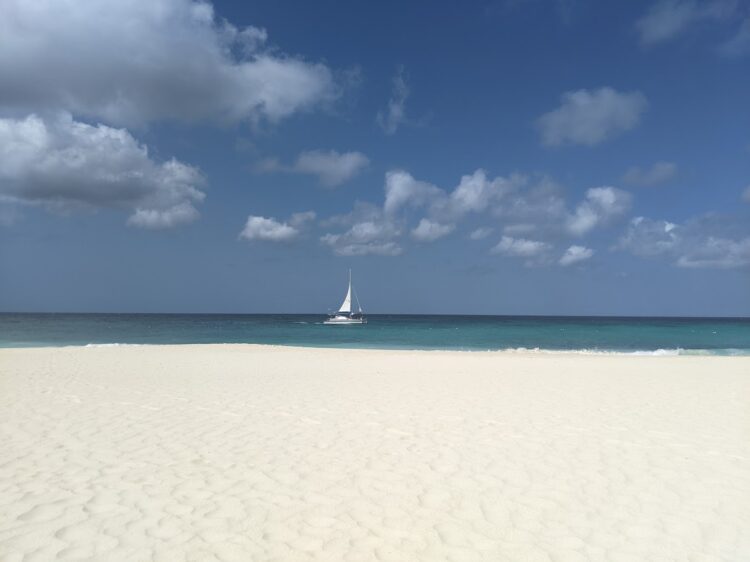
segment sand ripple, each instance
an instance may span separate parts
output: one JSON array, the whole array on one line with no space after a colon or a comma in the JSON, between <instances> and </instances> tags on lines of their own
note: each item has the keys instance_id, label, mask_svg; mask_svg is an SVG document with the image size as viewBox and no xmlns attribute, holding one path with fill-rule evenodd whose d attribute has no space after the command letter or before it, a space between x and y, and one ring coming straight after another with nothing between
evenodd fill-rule
<instances>
[{"instance_id":1,"label":"sand ripple","mask_svg":"<svg viewBox=\"0 0 750 562\"><path fill-rule=\"evenodd\" d=\"M0 351L0 561L379 561L688 561L750 561L750 471L749 360L745 358L582 357L277 349L252 346L175 346Z\"/></svg>"}]
</instances>

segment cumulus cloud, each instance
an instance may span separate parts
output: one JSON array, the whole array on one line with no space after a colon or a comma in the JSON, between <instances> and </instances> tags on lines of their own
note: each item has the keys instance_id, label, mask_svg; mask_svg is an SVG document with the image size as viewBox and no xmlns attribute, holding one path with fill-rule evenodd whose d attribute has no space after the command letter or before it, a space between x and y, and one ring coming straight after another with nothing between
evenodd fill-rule
<instances>
[{"instance_id":1,"label":"cumulus cloud","mask_svg":"<svg viewBox=\"0 0 750 562\"><path fill-rule=\"evenodd\" d=\"M724 269L750 266L750 236L745 225L737 226L725 217L709 215L680 224L638 217L633 219L619 241L617 247L642 257L665 257L679 267L696 268L719 268Z\"/></svg>"},{"instance_id":2,"label":"cumulus cloud","mask_svg":"<svg viewBox=\"0 0 750 562\"><path fill-rule=\"evenodd\" d=\"M479 168L473 173L462 176L458 185L450 192L427 182L417 180L407 172L402 170L391 171L386 174L384 211L391 215L404 208L427 208L432 218L444 222L453 222L472 212L477 213L485 211L526 181L521 175L513 175L507 178L499 176L489 180L485 171Z\"/></svg>"},{"instance_id":3,"label":"cumulus cloud","mask_svg":"<svg viewBox=\"0 0 750 562\"><path fill-rule=\"evenodd\" d=\"M316 150L302 152L298 157L293 167L293 171L317 176L321 184L326 187L337 187L353 178L369 164L369 159L363 154L357 151L352 152L340 153L334 150L326 151Z\"/></svg>"},{"instance_id":4,"label":"cumulus cloud","mask_svg":"<svg viewBox=\"0 0 750 562\"><path fill-rule=\"evenodd\" d=\"M386 175L384 187L385 194L382 208L372 204L359 204L352 213L323 221L324 226L349 228L347 232L329 233L322 240L340 254L351 255L355 252L369 252L371 246L381 249L381 253L395 249L392 245L382 246L387 243L395 243L402 234L409 233L413 239L424 242L437 240L454 231L458 224L471 214L488 214L502 222L506 240L496 248L496 252L511 255L519 248L529 248L529 242L548 240L554 241L572 236L582 236L595 228L610 224L630 207L630 193L613 187L596 187L588 190L583 201L572 210L568 208L561 188L546 176L533 181L520 174L490 178L483 169L479 169L472 173L462 176L457 186L451 190L442 189L428 182L417 180L405 170L391 170ZM482 227L471 233L469 238L478 240L492 233L492 228ZM356 224L366 224L364 237L356 230ZM519 241L515 246L503 247L515 240ZM416 220L416 225L408 229L411 220ZM528 240L530 233L537 240Z\"/></svg>"},{"instance_id":5,"label":"cumulus cloud","mask_svg":"<svg viewBox=\"0 0 750 562\"><path fill-rule=\"evenodd\" d=\"M537 257L545 253L551 249L551 245L545 242L521 238L515 238L508 236L503 236L496 246L492 249L492 253L500 254L508 256L531 258Z\"/></svg>"},{"instance_id":6,"label":"cumulus cloud","mask_svg":"<svg viewBox=\"0 0 750 562\"><path fill-rule=\"evenodd\" d=\"M661 161L653 164L650 168L642 169L636 166L629 169L623 177L623 180L629 184L643 186L652 186L667 182L675 176L677 172L677 164L670 162Z\"/></svg>"},{"instance_id":7,"label":"cumulus cloud","mask_svg":"<svg viewBox=\"0 0 750 562\"><path fill-rule=\"evenodd\" d=\"M405 206L409 206L416 207L423 206L442 195L443 191L437 187L429 183L416 180L412 175L403 170L393 170L386 173L385 184L385 197L384 210L387 215L392 215Z\"/></svg>"},{"instance_id":8,"label":"cumulus cloud","mask_svg":"<svg viewBox=\"0 0 750 562\"><path fill-rule=\"evenodd\" d=\"M155 120L208 121L228 122L268 120L272 122L332 101L340 94L331 69L321 63L312 62L265 47L267 32L255 27L238 28L216 17L210 3L190 0L113 0L106 2L79 0L75 2L9 0L4 2L0 30L0 105L18 112L67 111L79 116L103 120L119 125L141 125Z\"/></svg>"},{"instance_id":9,"label":"cumulus cloud","mask_svg":"<svg viewBox=\"0 0 750 562\"><path fill-rule=\"evenodd\" d=\"M583 246L571 245L564 253L561 257L558 262L560 265L566 267L589 259L594 255L594 250Z\"/></svg>"},{"instance_id":10,"label":"cumulus cloud","mask_svg":"<svg viewBox=\"0 0 750 562\"><path fill-rule=\"evenodd\" d=\"M322 241L332 247L337 255L344 256L361 256L368 255L391 256L397 256L403 254L403 249L400 245L393 241L383 242L376 241L368 242L361 242L347 243L347 236L333 235L329 234L322 237ZM353 238L359 238L355 234ZM361 225L365 227L368 225Z\"/></svg>"},{"instance_id":11,"label":"cumulus cloud","mask_svg":"<svg viewBox=\"0 0 750 562\"><path fill-rule=\"evenodd\" d=\"M244 228L240 233L239 237L249 240L256 240L272 242L288 242L298 238L300 231L286 222L282 222L272 218L250 215L247 220Z\"/></svg>"},{"instance_id":12,"label":"cumulus cloud","mask_svg":"<svg viewBox=\"0 0 750 562\"><path fill-rule=\"evenodd\" d=\"M436 209L445 212L450 216L460 217L471 212L479 213L486 210L489 206L498 201L525 182L525 179L518 175L514 175L507 178L499 176L490 180L483 169L478 169L472 174L462 176L458 186L451 192L447 201L436 204Z\"/></svg>"},{"instance_id":13,"label":"cumulus cloud","mask_svg":"<svg viewBox=\"0 0 750 562\"><path fill-rule=\"evenodd\" d=\"M660 255L670 252L675 249L680 240L677 230L677 225L667 221L650 219L643 217L636 217L630 221L627 229L620 239L618 245L621 249L625 249L636 255L643 257L651 257Z\"/></svg>"},{"instance_id":14,"label":"cumulus cloud","mask_svg":"<svg viewBox=\"0 0 750 562\"><path fill-rule=\"evenodd\" d=\"M582 90L567 92L562 95L562 103L560 107L539 117L536 124L542 136L542 143L548 146L558 146L568 144L577 144L593 146L638 126L642 113L648 108L645 96L639 92L619 92L607 86L594 91Z\"/></svg>"},{"instance_id":15,"label":"cumulus cloud","mask_svg":"<svg viewBox=\"0 0 750 562\"><path fill-rule=\"evenodd\" d=\"M402 248L392 239L401 234L395 226L387 222L365 221L353 225L350 229L341 234L335 234L329 233L321 237L321 241L332 248L337 255L347 256L376 255L396 256L402 253Z\"/></svg>"},{"instance_id":16,"label":"cumulus cloud","mask_svg":"<svg viewBox=\"0 0 750 562\"><path fill-rule=\"evenodd\" d=\"M183 202L165 210L147 209L137 209L134 214L129 217L127 224L133 226L150 229L162 229L169 228L183 224L192 222L197 219L199 215L197 211L191 204Z\"/></svg>"},{"instance_id":17,"label":"cumulus cloud","mask_svg":"<svg viewBox=\"0 0 750 562\"><path fill-rule=\"evenodd\" d=\"M661 0L651 6L649 10L636 23L636 29L642 46L650 46L668 41L682 34L691 26L702 21L719 20L725 19L734 13L736 4L735 0Z\"/></svg>"},{"instance_id":18,"label":"cumulus cloud","mask_svg":"<svg viewBox=\"0 0 750 562\"><path fill-rule=\"evenodd\" d=\"M614 218L623 215L631 206L631 195L625 191L612 187L598 187L587 190L585 199L577 207L574 214L568 217L566 227L569 233L575 236L582 236L597 226L605 224Z\"/></svg>"},{"instance_id":19,"label":"cumulus cloud","mask_svg":"<svg viewBox=\"0 0 750 562\"><path fill-rule=\"evenodd\" d=\"M385 110L378 113L376 119L378 124L386 134L391 135L395 133L399 127L406 119L406 112L405 105L410 92L405 75L405 71L403 66L399 66L393 80L391 97Z\"/></svg>"},{"instance_id":20,"label":"cumulus cloud","mask_svg":"<svg viewBox=\"0 0 750 562\"><path fill-rule=\"evenodd\" d=\"M345 256L377 255L390 256L400 255L403 250L396 240L402 235L403 229L401 223L388 216L380 208L370 204L358 203L352 212L347 214L333 217L323 222L324 226L335 227L344 227L346 231L338 233L328 233L321 237L321 242L330 247L336 255Z\"/></svg>"},{"instance_id":21,"label":"cumulus cloud","mask_svg":"<svg viewBox=\"0 0 750 562\"><path fill-rule=\"evenodd\" d=\"M36 204L63 211L79 209L118 208L134 211L127 224L147 228L167 228L191 222L199 216L194 204L203 200L205 194L198 188L205 182L199 170L175 159L159 163L150 158L147 147L140 144L128 131L101 125L94 126L74 120L69 114L63 113L47 119L32 115L22 119L0 118L0 192L7 200L19 203Z\"/></svg>"},{"instance_id":22,"label":"cumulus cloud","mask_svg":"<svg viewBox=\"0 0 750 562\"><path fill-rule=\"evenodd\" d=\"M323 223L329 226L348 226L349 230L342 233L328 233L321 239L339 255L360 255L366 253L378 253L384 255L398 255L402 250L395 240L408 230L404 227L408 210L424 209L428 216L422 217L411 231L411 237L422 242L434 241L447 235L455 229L455 223L468 213L485 211L513 189L525 181L519 176L489 179L484 171L480 169L471 174L463 176L455 190L447 191L427 182L420 181L404 170L392 170L386 173L384 188L385 196L382 208L362 203L349 215L335 217Z\"/></svg>"},{"instance_id":23,"label":"cumulus cloud","mask_svg":"<svg viewBox=\"0 0 750 562\"><path fill-rule=\"evenodd\" d=\"M474 230L470 233L469 238L473 240L480 240L485 238L489 236L495 230L490 227L481 227Z\"/></svg>"},{"instance_id":24,"label":"cumulus cloud","mask_svg":"<svg viewBox=\"0 0 750 562\"><path fill-rule=\"evenodd\" d=\"M679 267L696 268L719 268L723 269L741 267L750 265L750 237L737 240L709 236L701 240L699 244L688 247L683 255L679 256L676 263Z\"/></svg>"},{"instance_id":25,"label":"cumulus cloud","mask_svg":"<svg viewBox=\"0 0 750 562\"><path fill-rule=\"evenodd\" d=\"M413 238L422 242L431 242L448 235L455 229L455 225L451 224L443 224L424 218L419 221L418 226L413 229L411 233Z\"/></svg>"},{"instance_id":26,"label":"cumulus cloud","mask_svg":"<svg viewBox=\"0 0 750 562\"><path fill-rule=\"evenodd\" d=\"M492 211L495 216L510 223L503 228L509 234L523 234L536 230L555 231L561 229L560 225L564 222L568 214L563 188L550 179L544 176L540 181L532 182L526 177L510 177L514 185L507 195L493 206Z\"/></svg>"},{"instance_id":27,"label":"cumulus cloud","mask_svg":"<svg viewBox=\"0 0 750 562\"><path fill-rule=\"evenodd\" d=\"M293 213L289 219L289 223L292 227L297 228L301 228L307 225L316 219L317 215L314 211L308 211L302 212Z\"/></svg>"},{"instance_id":28,"label":"cumulus cloud","mask_svg":"<svg viewBox=\"0 0 750 562\"><path fill-rule=\"evenodd\" d=\"M308 229L315 220L317 216L314 211L301 212L293 213L286 221L278 220L272 217L268 217L253 215L249 215L244 228L239 234L239 238L249 240L254 240L270 242L289 242L299 238Z\"/></svg>"}]
</instances>

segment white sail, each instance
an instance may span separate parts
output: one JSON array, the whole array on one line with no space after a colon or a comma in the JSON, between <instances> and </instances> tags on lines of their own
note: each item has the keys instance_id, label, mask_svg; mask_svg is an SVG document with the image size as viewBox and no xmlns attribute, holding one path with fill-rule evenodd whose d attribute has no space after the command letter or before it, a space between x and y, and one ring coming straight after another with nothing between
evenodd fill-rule
<instances>
[{"instance_id":1,"label":"white sail","mask_svg":"<svg viewBox=\"0 0 750 562\"><path fill-rule=\"evenodd\" d=\"M349 284L347 293L345 298L340 308L339 309L339 313L351 314L351 297L352 293L351 276L351 269L349 272Z\"/></svg>"}]
</instances>

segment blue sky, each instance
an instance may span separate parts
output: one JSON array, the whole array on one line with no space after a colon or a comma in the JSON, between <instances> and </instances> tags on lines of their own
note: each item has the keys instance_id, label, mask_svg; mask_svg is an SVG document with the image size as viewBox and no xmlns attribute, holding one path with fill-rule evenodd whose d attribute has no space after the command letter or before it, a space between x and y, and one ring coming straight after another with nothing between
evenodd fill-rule
<instances>
[{"instance_id":1,"label":"blue sky","mask_svg":"<svg viewBox=\"0 0 750 562\"><path fill-rule=\"evenodd\" d=\"M730 0L625 2L518 0L477 3L192 2L188 0L29 3L5 0L0 25L0 310L14 311L323 312L339 303L350 266L365 308L370 312L535 314L750 315L750 4Z\"/></svg>"}]
</instances>

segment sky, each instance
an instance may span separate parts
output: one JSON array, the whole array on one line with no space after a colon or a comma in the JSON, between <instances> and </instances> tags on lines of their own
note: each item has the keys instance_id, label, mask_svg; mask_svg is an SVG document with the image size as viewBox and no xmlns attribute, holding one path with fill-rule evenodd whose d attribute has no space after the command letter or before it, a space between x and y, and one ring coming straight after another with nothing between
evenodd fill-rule
<instances>
[{"instance_id":1,"label":"sky","mask_svg":"<svg viewBox=\"0 0 750 562\"><path fill-rule=\"evenodd\" d=\"M327 312L342 300L350 267L364 310L373 313L750 316L750 3L745 0L504 0L479 2L199 2L188 0L0 0L0 310L40 312Z\"/></svg>"}]
</instances>

